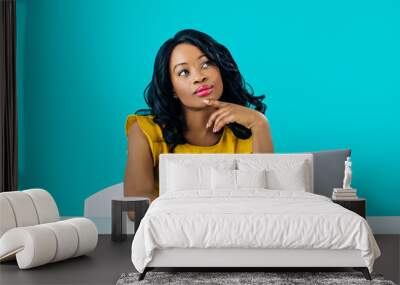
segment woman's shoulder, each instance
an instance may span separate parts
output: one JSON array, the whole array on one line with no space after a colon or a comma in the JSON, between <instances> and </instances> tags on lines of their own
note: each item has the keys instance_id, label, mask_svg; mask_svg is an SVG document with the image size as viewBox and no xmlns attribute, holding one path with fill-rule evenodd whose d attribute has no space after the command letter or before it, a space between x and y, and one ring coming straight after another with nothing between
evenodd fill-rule
<instances>
[{"instance_id":1,"label":"woman's shoulder","mask_svg":"<svg viewBox=\"0 0 400 285\"><path fill-rule=\"evenodd\" d=\"M138 126L145 124L150 125L152 120L154 116L152 115L148 115L132 114L128 114L126 118L125 127L126 134L128 134L129 131L134 122L136 122L140 125Z\"/></svg>"},{"instance_id":2,"label":"woman's shoulder","mask_svg":"<svg viewBox=\"0 0 400 285\"><path fill-rule=\"evenodd\" d=\"M131 114L126 117L125 131L127 137L130 129L135 121L146 137L152 154L153 160L153 165L155 168L158 163L158 158L160 153L164 152L167 147L162 135L162 131L159 125L153 121L154 115L147 115Z\"/></svg>"},{"instance_id":3,"label":"woman's shoulder","mask_svg":"<svg viewBox=\"0 0 400 285\"><path fill-rule=\"evenodd\" d=\"M153 141L157 141L162 140L162 131L158 124L153 121L154 115L148 114L150 115L130 114L129 114L126 119L125 126L125 133L127 137L129 132L129 131L134 122L137 122L138 125L147 137Z\"/></svg>"}]
</instances>

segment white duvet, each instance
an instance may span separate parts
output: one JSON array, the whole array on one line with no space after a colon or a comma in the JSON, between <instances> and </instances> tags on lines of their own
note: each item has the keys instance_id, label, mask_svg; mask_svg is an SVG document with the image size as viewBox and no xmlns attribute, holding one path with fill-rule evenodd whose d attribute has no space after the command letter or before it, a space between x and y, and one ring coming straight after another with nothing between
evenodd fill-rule
<instances>
[{"instance_id":1,"label":"white duvet","mask_svg":"<svg viewBox=\"0 0 400 285\"><path fill-rule=\"evenodd\" d=\"M132 261L137 271L142 272L148 263L152 260L154 249L177 248L274 248L358 249L370 272L372 272L374 260L381 254L367 221L357 214L334 203L327 197L306 192L275 190L270 190L258 188L229 192L208 193L195 191L173 192L164 194L152 202L135 235L132 245Z\"/></svg>"}]
</instances>

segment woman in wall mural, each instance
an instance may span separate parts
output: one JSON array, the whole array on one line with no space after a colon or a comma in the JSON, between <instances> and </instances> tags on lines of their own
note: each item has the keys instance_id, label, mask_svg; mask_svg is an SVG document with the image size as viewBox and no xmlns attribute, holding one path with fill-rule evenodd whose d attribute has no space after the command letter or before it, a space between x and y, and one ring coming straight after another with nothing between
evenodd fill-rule
<instances>
[{"instance_id":1,"label":"woman in wall mural","mask_svg":"<svg viewBox=\"0 0 400 285\"><path fill-rule=\"evenodd\" d=\"M128 140L128 156L124 181L124 196L146 196L152 201L158 197L158 158L160 153L273 153L273 146L269 124L264 114L266 107L262 100L265 96L253 96L253 91L246 90L246 84L235 62L227 48L205 33L187 28L179 32L160 47L155 59L153 75L151 81L145 90L145 100L150 109L141 109L127 117L125 129ZM129 212L129 217L133 219L134 213Z\"/></svg>"}]
</instances>

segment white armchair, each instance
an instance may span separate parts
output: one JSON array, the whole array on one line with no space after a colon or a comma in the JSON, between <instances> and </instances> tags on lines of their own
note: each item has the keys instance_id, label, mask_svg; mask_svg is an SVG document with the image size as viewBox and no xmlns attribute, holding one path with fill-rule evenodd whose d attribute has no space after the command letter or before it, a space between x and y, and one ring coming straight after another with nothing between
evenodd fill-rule
<instances>
[{"instance_id":1,"label":"white armchair","mask_svg":"<svg viewBox=\"0 0 400 285\"><path fill-rule=\"evenodd\" d=\"M98 232L94 223L90 220L86 218L74 218L66 220L60 220L58 208L53 198L50 193L42 189L28 189L30 190L5 192L0 193L0 262L16 259L20 269L26 269L83 255L95 249L98 239Z\"/></svg>"}]
</instances>

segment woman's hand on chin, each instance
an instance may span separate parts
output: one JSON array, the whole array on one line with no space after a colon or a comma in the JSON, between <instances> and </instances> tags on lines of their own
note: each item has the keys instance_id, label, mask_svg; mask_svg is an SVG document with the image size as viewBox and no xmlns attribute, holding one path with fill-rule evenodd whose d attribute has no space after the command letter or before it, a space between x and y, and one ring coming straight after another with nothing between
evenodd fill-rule
<instances>
[{"instance_id":1,"label":"woman's hand on chin","mask_svg":"<svg viewBox=\"0 0 400 285\"><path fill-rule=\"evenodd\" d=\"M213 126L213 132L217 132L227 124L235 122L244 126L247 128L252 129L259 125L267 122L266 116L260 112L256 110L243 106L237 104L219 101L216 99L208 98L210 99L204 99L203 102L218 109L210 116L210 117L206 126L207 128Z\"/></svg>"}]
</instances>

